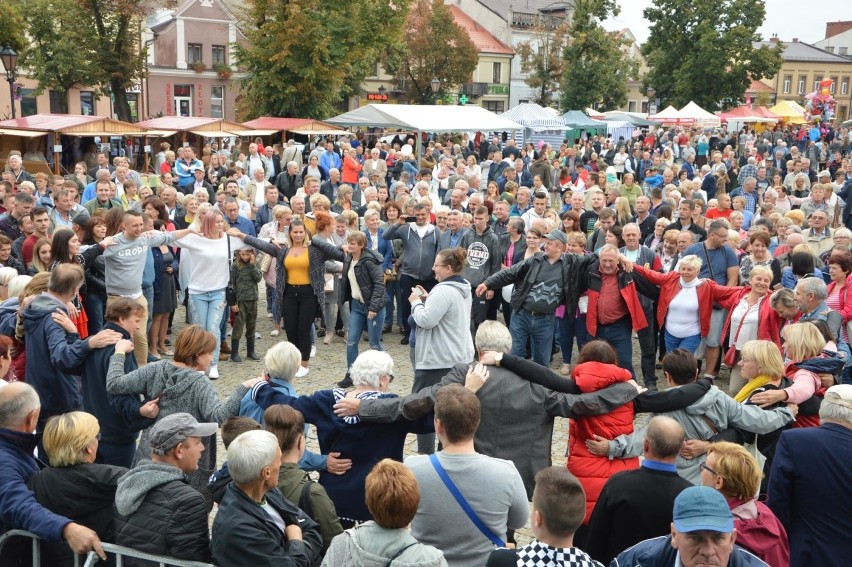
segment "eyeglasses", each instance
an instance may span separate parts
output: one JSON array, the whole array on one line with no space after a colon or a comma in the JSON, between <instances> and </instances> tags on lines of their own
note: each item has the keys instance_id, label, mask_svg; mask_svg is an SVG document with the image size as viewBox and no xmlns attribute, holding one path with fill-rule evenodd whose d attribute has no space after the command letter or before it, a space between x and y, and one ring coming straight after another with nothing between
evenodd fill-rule
<instances>
[{"instance_id":1,"label":"eyeglasses","mask_svg":"<svg viewBox=\"0 0 852 567\"><path fill-rule=\"evenodd\" d=\"M715 471L709 467L704 463L700 463L700 468L701 470L705 470L707 471L714 476L721 476Z\"/></svg>"},{"instance_id":2,"label":"eyeglasses","mask_svg":"<svg viewBox=\"0 0 852 567\"><path fill-rule=\"evenodd\" d=\"M720 238L727 239L728 235L727 233L711 233Z\"/></svg>"}]
</instances>

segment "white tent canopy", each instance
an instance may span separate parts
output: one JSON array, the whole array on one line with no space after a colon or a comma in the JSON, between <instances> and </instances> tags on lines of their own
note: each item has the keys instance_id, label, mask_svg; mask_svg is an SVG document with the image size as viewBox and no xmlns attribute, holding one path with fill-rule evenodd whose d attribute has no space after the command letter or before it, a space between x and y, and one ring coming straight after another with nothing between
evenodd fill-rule
<instances>
[{"instance_id":1,"label":"white tent canopy","mask_svg":"<svg viewBox=\"0 0 852 567\"><path fill-rule=\"evenodd\" d=\"M699 106L693 101L691 101L678 112L684 117L692 118L696 124L708 127L718 127L721 123L720 118Z\"/></svg>"},{"instance_id":2,"label":"white tent canopy","mask_svg":"<svg viewBox=\"0 0 852 567\"><path fill-rule=\"evenodd\" d=\"M656 114L648 117L650 120L659 121L665 126L693 124L694 120L693 118L685 116L682 112L670 105Z\"/></svg>"},{"instance_id":3,"label":"white tent canopy","mask_svg":"<svg viewBox=\"0 0 852 567\"><path fill-rule=\"evenodd\" d=\"M523 125L493 113L481 107L473 105L460 106L454 105L419 105L369 104L357 109L323 121L337 126L352 127L370 127L403 129L429 132L500 131L511 131L524 128Z\"/></svg>"},{"instance_id":4,"label":"white tent canopy","mask_svg":"<svg viewBox=\"0 0 852 567\"><path fill-rule=\"evenodd\" d=\"M544 131L567 130L569 129L557 114L556 117L553 113L535 103L522 103L499 115L502 117L516 122L533 131Z\"/></svg>"}]
</instances>

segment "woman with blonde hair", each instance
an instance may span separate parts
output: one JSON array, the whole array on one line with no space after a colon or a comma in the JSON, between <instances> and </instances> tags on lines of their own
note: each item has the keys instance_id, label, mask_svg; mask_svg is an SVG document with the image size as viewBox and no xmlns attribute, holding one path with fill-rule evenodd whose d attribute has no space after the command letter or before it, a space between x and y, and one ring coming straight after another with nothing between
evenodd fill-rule
<instances>
[{"instance_id":1,"label":"woman with blonde hair","mask_svg":"<svg viewBox=\"0 0 852 567\"><path fill-rule=\"evenodd\" d=\"M346 184L342 184L338 189L337 199L331 208L331 212L339 214L345 211L352 211L354 207L352 199L354 191L351 185Z\"/></svg>"},{"instance_id":2,"label":"woman with blonde hair","mask_svg":"<svg viewBox=\"0 0 852 567\"><path fill-rule=\"evenodd\" d=\"M280 310L277 301L277 294L275 289L277 274L277 266L272 255L261 253L260 266L266 289L267 311L267 318L272 319L273 329L269 334L274 337L279 336L281 328ZM272 215L273 220L261 227L258 238L263 239L270 239L290 245L289 234L289 227L293 217L292 210L286 205L277 205L273 208Z\"/></svg>"},{"instance_id":3,"label":"woman with blonde hair","mask_svg":"<svg viewBox=\"0 0 852 567\"><path fill-rule=\"evenodd\" d=\"M616 200L616 213L617 223L622 226L627 224L633 222L633 214L628 197L618 197Z\"/></svg>"},{"instance_id":4,"label":"woman with blonde hair","mask_svg":"<svg viewBox=\"0 0 852 567\"><path fill-rule=\"evenodd\" d=\"M41 505L52 512L91 529L104 541L114 541L115 529L112 510L118 481L128 470L123 467L95 463L99 443L100 429L97 419L90 414L78 410L49 418L45 425L42 440L43 445L51 466L43 469L29 480L28 485ZM59 543L42 542L42 559L45 564L70 567L75 564L72 551L64 541Z\"/></svg>"}]
</instances>

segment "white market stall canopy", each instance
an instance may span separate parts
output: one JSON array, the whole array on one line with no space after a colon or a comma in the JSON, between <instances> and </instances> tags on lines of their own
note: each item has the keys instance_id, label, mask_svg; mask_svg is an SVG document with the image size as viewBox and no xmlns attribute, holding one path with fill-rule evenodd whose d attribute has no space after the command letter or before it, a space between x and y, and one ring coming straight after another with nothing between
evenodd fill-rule
<instances>
[{"instance_id":1,"label":"white market stall canopy","mask_svg":"<svg viewBox=\"0 0 852 567\"><path fill-rule=\"evenodd\" d=\"M694 119L686 116L672 106L670 105L658 113L647 117L651 120L658 121L664 126L686 125L694 123Z\"/></svg>"},{"instance_id":2,"label":"white market stall canopy","mask_svg":"<svg viewBox=\"0 0 852 567\"><path fill-rule=\"evenodd\" d=\"M719 116L715 115L699 106L693 101L691 101L679 111L681 117L692 118L697 125L708 127L718 127L721 123Z\"/></svg>"},{"instance_id":3,"label":"white market stall canopy","mask_svg":"<svg viewBox=\"0 0 852 567\"><path fill-rule=\"evenodd\" d=\"M551 131L566 130L570 129L561 118L536 103L522 103L499 115L504 118L514 121L533 131Z\"/></svg>"},{"instance_id":4,"label":"white market stall canopy","mask_svg":"<svg viewBox=\"0 0 852 567\"><path fill-rule=\"evenodd\" d=\"M523 125L493 113L481 107L473 105L460 106L454 105L385 105L369 104L357 109L328 119L323 122L344 127L365 127L402 129L429 132L512 131L525 128Z\"/></svg>"}]
</instances>

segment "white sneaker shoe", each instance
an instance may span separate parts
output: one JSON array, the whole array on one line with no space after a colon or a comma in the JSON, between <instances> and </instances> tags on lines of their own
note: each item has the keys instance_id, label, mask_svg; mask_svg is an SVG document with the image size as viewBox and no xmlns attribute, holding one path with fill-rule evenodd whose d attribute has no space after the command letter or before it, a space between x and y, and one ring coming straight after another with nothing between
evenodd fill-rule
<instances>
[{"instance_id":1,"label":"white sneaker shoe","mask_svg":"<svg viewBox=\"0 0 852 567\"><path fill-rule=\"evenodd\" d=\"M306 376L309 372L309 368L300 365L299 368L295 374L295 377L298 378Z\"/></svg>"},{"instance_id":2,"label":"white sneaker shoe","mask_svg":"<svg viewBox=\"0 0 852 567\"><path fill-rule=\"evenodd\" d=\"M272 313L267 313L267 319L272 319Z\"/></svg>"},{"instance_id":3,"label":"white sneaker shoe","mask_svg":"<svg viewBox=\"0 0 852 567\"><path fill-rule=\"evenodd\" d=\"M209 368L208 375L209 379L214 380L218 379L219 377L218 367L216 366L212 366Z\"/></svg>"},{"instance_id":4,"label":"white sneaker shoe","mask_svg":"<svg viewBox=\"0 0 852 567\"><path fill-rule=\"evenodd\" d=\"M315 345L312 345L310 353L310 358L314 358L316 355L317 350Z\"/></svg>"},{"instance_id":5,"label":"white sneaker shoe","mask_svg":"<svg viewBox=\"0 0 852 567\"><path fill-rule=\"evenodd\" d=\"M271 331L270 335L274 337L276 337L280 335L280 331L276 329L275 329Z\"/></svg>"},{"instance_id":6,"label":"white sneaker shoe","mask_svg":"<svg viewBox=\"0 0 852 567\"><path fill-rule=\"evenodd\" d=\"M226 333L227 338L228 337L232 336L232 329L228 329Z\"/></svg>"},{"instance_id":7,"label":"white sneaker shoe","mask_svg":"<svg viewBox=\"0 0 852 567\"><path fill-rule=\"evenodd\" d=\"M258 332L256 332L255 335L255 339L260 339L262 338L260 333Z\"/></svg>"}]
</instances>

